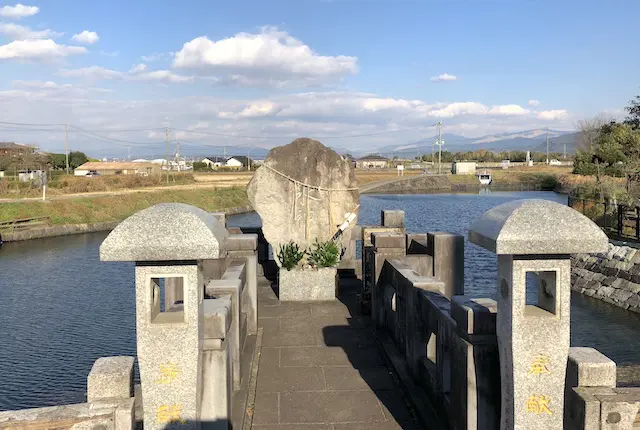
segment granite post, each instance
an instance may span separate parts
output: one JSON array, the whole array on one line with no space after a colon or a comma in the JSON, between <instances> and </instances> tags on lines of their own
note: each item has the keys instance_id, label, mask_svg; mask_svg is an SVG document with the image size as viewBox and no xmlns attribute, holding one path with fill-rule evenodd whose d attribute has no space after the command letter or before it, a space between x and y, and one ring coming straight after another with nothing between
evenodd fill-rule
<instances>
[{"instance_id":1,"label":"granite post","mask_svg":"<svg viewBox=\"0 0 640 430\"><path fill-rule=\"evenodd\" d=\"M498 255L498 300L497 331L501 371L501 430L562 430L564 425L564 387L569 348L570 320L570 253L601 252L607 249L608 239L598 226L583 215L564 205L544 200L519 200L500 205L488 211L471 226L468 236L471 242L486 248ZM528 282L533 289L527 294Z\"/></svg>"},{"instance_id":2,"label":"granite post","mask_svg":"<svg viewBox=\"0 0 640 430\"><path fill-rule=\"evenodd\" d=\"M203 314L204 281L202 260L225 259L227 231L212 215L198 208L183 204L169 203L154 206L136 213L118 225L99 247L101 261L135 261L137 354L142 391L145 429L163 429L167 428L194 429L199 427L202 393ZM161 304L162 287L170 291L171 300Z\"/></svg>"},{"instance_id":3,"label":"granite post","mask_svg":"<svg viewBox=\"0 0 640 430\"><path fill-rule=\"evenodd\" d=\"M372 319L376 327L383 327L385 314L382 312L384 300L385 285L380 285L379 279L384 264L387 259L402 257L406 255L405 234L387 233L380 233L371 233L371 241L373 247L367 250L370 254L366 258L371 262L369 272L364 275L370 278L369 280L371 287L371 303Z\"/></svg>"}]
</instances>

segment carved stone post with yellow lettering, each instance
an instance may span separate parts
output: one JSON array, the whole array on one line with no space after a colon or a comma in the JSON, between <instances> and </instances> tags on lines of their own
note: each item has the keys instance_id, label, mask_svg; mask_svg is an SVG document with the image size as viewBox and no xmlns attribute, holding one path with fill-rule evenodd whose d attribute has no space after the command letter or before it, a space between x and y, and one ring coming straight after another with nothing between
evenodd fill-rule
<instances>
[{"instance_id":1,"label":"carved stone post with yellow lettering","mask_svg":"<svg viewBox=\"0 0 640 430\"><path fill-rule=\"evenodd\" d=\"M501 430L563 430L564 388L570 337L570 254L606 251L608 240L602 231L589 219L565 205L545 200L518 200L498 206L488 211L471 226L469 233L470 241L498 254L498 299L497 330L501 375Z\"/></svg>"},{"instance_id":2,"label":"carved stone post with yellow lettering","mask_svg":"<svg viewBox=\"0 0 640 430\"><path fill-rule=\"evenodd\" d=\"M116 227L100 246L101 261L135 261L137 352L142 390L145 429L193 429L200 428L200 418L202 387L203 314L204 282L202 270L202 260L225 258L227 232L224 226L208 213L193 206L173 203L157 205L134 214Z\"/></svg>"}]
</instances>

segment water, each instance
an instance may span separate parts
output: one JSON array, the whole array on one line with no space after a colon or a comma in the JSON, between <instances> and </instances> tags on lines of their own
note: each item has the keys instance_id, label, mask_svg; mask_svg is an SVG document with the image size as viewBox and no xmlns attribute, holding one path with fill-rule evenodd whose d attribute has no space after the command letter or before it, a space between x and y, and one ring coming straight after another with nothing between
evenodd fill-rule
<instances>
[{"instance_id":1,"label":"water","mask_svg":"<svg viewBox=\"0 0 640 430\"><path fill-rule=\"evenodd\" d=\"M108 233L95 233L6 244L0 252L0 410L27 408L85 401L86 378L97 357L113 355L135 355L135 318L134 273L132 263L99 263L98 248ZM498 192L484 195L460 194L410 195L366 195L361 198L360 224L378 224L381 209L403 209L407 216L407 229L412 232L447 231L465 234L470 224L485 211L496 205L518 198L546 198L566 204L566 196L542 192L520 193ZM640 343L640 334L636 329L640 321L639 315L581 295L572 295L572 345L595 347L620 364L640 363L640 353L635 346ZM495 297L496 271L496 256L467 242L465 269L466 292L472 296ZM259 226L257 214L245 214L229 218L229 226Z\"/></svg>"}]
</instances>

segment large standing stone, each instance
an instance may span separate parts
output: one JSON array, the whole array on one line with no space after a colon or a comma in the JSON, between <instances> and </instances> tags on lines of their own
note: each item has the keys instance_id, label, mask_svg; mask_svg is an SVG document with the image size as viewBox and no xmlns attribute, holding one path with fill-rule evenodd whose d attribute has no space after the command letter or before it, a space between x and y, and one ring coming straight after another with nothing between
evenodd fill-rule
<instances>
[{"instance_id":1,"label":"large standing stone","mask_svg":"<svg viewBox=\"0 0 640 430\"><path fill-rule=\"evenodd\" d=\"M250 202L261 218L264 235L277 254L279 246L292 240L303 248L313 244L316 238L320 241L327 241L338 231L338 226L345 221L345 215L356 211L359 204L359 196L358 183L351 162L317 141L306 138L300 138L287 145L273 148L265 160L264 164L257 170L249 184L247 190ZM341 240L346 244L350 238L350 228L343 233ZM357 224L355 219L350 226Z\"/></svg>"}]
</instances>

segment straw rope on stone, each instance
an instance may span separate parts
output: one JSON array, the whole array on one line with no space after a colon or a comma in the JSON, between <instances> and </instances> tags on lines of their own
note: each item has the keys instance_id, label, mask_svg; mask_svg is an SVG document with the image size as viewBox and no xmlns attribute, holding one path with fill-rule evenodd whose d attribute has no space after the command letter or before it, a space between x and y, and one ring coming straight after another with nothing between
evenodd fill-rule
<instances>
[{"instance_id":1,"label":"straw rope on stone","mask_svg":"<svg viewBox=\"0 0 640 430\"><path fill-rule=\"evenodd\" d=\"M359 187L345 188L341 189L337 188L329 188L311 185L297 180L285 174L266 164L263 164L262 167L265 167L279 175L295 183L307 188L316 189L320 191L330 191L328 192L336 191L340 191L344 192L349 191L359 190Z\"/></svg>"}]
</instances>

